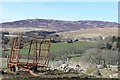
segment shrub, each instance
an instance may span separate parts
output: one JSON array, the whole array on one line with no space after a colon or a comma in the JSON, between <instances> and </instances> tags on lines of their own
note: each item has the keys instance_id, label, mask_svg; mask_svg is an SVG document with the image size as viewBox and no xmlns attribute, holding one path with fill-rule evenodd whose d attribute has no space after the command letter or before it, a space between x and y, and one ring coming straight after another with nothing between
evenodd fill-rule
<instances>
[{"instance_id":1,"label":"shrub","mask_svg":"<svg viewBox=\"0 0 120 80\"><path fill-rule=\"evenodd\" d=\"M103 64L105 60L105 64L109 64L116 65L118 61L118 52L117 51L105 50L94 48L92 49L86 50L86 52L82 55L81 60L85 62L87 62L99 64Z\"/></svg>"}]
</instances>

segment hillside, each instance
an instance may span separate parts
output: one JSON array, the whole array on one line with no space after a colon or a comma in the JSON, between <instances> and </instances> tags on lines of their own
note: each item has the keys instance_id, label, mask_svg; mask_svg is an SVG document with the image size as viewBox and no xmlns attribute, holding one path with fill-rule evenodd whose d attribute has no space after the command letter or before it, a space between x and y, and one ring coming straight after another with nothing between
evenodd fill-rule
<instances>
[{"instance_id":1,"label":"hillside","mask_svg":"<svg viewBox=\"0 0 120 80\"><path fill-rule=\"evenodd\" d=\"M118 36L119 32L118 34L120 27L119 29L117 28L91 28L87 29L83 29L71 31L67 31L62 33L57 33L59 34L63 36L63 37L76 38L90 38L100 36L106 37L107 36Z\"/></svg>"},{"instance_id":2,"label":"hillside","mask_svg":"<svg viewBox=\"0 0 120 80\"><path fill-rule=\"evenodd\" d=\"M118 27L118 24L114 22L97 21L82 20L80 21L67 21L59 20L55 20L47 19L49 20L45 19L25 19L27 20L22 20L11 22L0 23L0 27L1 26L4 28L22 28L20 27L24 28L28 27L30 28L34 28L47 29L59 31L64 31L62 32L67 31L71 31L80 29L93 28L109 28Z\"/></svg>"}]
</instances>

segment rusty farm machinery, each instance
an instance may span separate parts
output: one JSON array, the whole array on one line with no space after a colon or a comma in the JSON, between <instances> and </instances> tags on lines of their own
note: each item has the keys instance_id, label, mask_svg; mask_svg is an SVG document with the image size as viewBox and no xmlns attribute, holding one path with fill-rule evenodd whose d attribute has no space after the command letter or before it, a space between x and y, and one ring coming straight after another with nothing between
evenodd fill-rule
<instances>
[{"instance_id":1,"label":"rusty farm machinery","mask_svg":"<svg viewBox=\"0 0 120 80\"><path fill-rule=\"evenodd\" d=\"M49 59L50 43L51 40L49 39L40 39L32 38L30 39L30 43L28 47L28 50L25 52L27 56L26 57L26 58L22 60L20 56L23 54L20 52L20 46L22 38L22 36L17 36L19 37L15 37L12 39L12 43L11 47L10 56L8 58L8 65L7 65L10 70L11 71L16 72L17 70L21 68L28 72L34 76L36 76L36 74L34 72L35 70L36 72L39 67L43 68L44 67L48 67Z\"/></svg>"}]
</instances>

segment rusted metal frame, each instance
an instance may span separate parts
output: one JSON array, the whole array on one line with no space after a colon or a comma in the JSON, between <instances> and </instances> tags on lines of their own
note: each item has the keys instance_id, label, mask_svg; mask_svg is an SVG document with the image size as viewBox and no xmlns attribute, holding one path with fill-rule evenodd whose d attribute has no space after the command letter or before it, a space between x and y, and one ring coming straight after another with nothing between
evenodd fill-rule
<instances>
[{"instance_id":1,"label":"rusted metal frame","mask_svg":"<svg viewBox=\"0 0 120 80\"><path fill-rule=\"evenodd\" d=\"M13 47L15 46L13 46L15 38L13 38L12 45L11 44L11 49L10 56L8 60L9 60L8 63L7 67L8 66L9 69L11 66L11 64L10 64L12 60L13 51Z\"/></svg>"},{"instance_id":2,"label":"rusted metal frame","mask_svg":"<svg viewBox=\"0 0 120 80\"><path fill-rule=\"evenodd\" d=\"M17 66L18 66L20 54L20 52L19 48L22 36L20 37L14 37L12 43L10 55L8 62L8 67Z\"/></svg>"},{"instance_id":3,"label":"rusted metal frame","mask_svg":"<svg viewBox=\"0 0 120 80\"><path fill-rule=\"evenodd\" d=\"M30 55L32 44L33 41L31 39L29 50L28 53L27 62L26 66L29 62Z\"/></svg>"},{"instance_id":4,"label":"rusted metal frame","mask_svg":"<svg viewBox=\"0 0 120 80\"><path fill-rule=\"evenodd\" d=\"M18 64L18 60L19 48L18 49L19 45L19 36L18 38L17 36L16 41L14 52L15 50L14 55L14 57L13 57L15 60L16 64Z\"/></svg>"},{"instance_id":5,"label":"rusted metal frame","mask_svg":"<svg viewBox=\"0 0 120 80\"><path fill-rule=\"evenodd\" d=\"M33 64L36 64L36 51L35 47L36 47L35 43L36 43L35 39L33 39L33 51L35 52L32 53L34 57L33 60Z\"/></svg>"},{"instance_id":6,"label":"rusted metal frame","mask_svg":"<svg viewBox=\"0 0 120 80\"><path fill-rule=\"evenodd\" d=\"M17 48L18 44L17 46L18 38L17 36L16 38L14 46L14 47L13 51L14 49L13 57L12 58L14 62L14 58L16 60L15 57L17 53L16 52ZM15 62L16 62L17 61L15 61Z\"/></svg>"},{"instance_id":7,"label":"rusted metal frame","mask_svg":"<svg viewBox=\"0 0 120 80\"><path fill-rule=\"evenodd\" d=\"M38 57L37 53L37 49L38 51L37 46L37 39L35 42L35 49L36 59L36 64L37 62L38 58L37 55Z\"/></svg>"},{"instance_id":8,"label":"rusted metal frame","mask_svg":"<svg viewBox=\"0 0 120 80\"><path fill-rule=\"evenodd\" d=\"M33 56L33 61L32 65L35 66L37 66L37 41L34 39L31 40L29 51L28 54L27 62L27 66L30 67L29 59L30 53L32 48L34 52L32 53L31 53L34 57Z\"/></svg>"},{"instance_id":9,"label":"rusted metal frame","mask_svg":"<svg viewBox=\"0 0 120 80\"><path fill-rule=\"evenodd\" d=\"M14 39L13 37L13 42L12 43L10 56L8 64L8 67L11 67L17 65L15 61L14 63L14 60L15 50L18 38L16 36Z\"/></svg>"},{"instance_id":10,"label":"rusted metal frame","mask_svg":"<svg viewBox=\"0 0 120 80\"><path fill-rule=\"evenodd\" d=\"M46 64L47 62L47 68L49 63L48 57L49 58L50 47L50 43L51 39L49 39L48 46L48 51L47 55L48 53L47 59L45 63Z\"/></svg>"},{"instance_id":11,"label":"rusted metal frame","mask_svg":"<svg viewBox=\"0 0 120 80\"><path fill-rule=\"evenodd\" d=\"M39 75L33 72L33 71L29 69L23 68L24 70L28 72L32 75L35 76L39 76Z\"/></svg>"},{"instance_id":12,"label":"rusted metal frame","mask_svg":"<svg viewBox=\"0 0 120 80\"><path fill-rule=\"evenodd\" d=\"M49 46L48 57L47 67L48 67L49 61L50 51L51 39L49 41Z\"/></svg>"},{"instance_id":13,"label":"rusted metal frame","mask_svg":"<svg viewBox=\"0 0 120 80\"><path fill-rule=\"evenodd\" d=\"M40 58L44 58L45 59L45 63L43 65L45 67L45 65L48 65L48 62L49 60L48 60L48 55L47 58L42 57L42 56L40 57L41 50L43 50L43 51L48 51L49 52L49 48L50 48L50 39L47 39L47 42L46 39L39 39L39 40L37 39L38 42L39 42L39 58L38 58L38 62L39 62ZM47 49L41 49L42 44L48 44L48 46ZM47 64L46 64L47 63Z\"/></svg>"},{"instance_id":14,"label":"rusted metal frame","mask_svg":"<svg viewBox=\"0 0 120 80\"><path fill-rule=\"evenodd\" d=\"M18 47L19 51L18 49L18 54L17 65L19 63L20 57L20 48L22 37L22 35L21 35L18 40Z\"/></svg>"},{"instance_id":15,"label":"rusted metal frame","mask_svg":"<svg viewBox=\"0 0 120 80\"><path fill-rule=\"evenodd\" d=\"M17 37L15 37L15 40L13 42L13 47L12 51L11 60L12 62L14 60L14 56L15 50L14 51L17 39Z\"/></svg>"},{"instance_id":16,"label":"rusted metal frame","mask_svg":"<svg viewBox=\"0 0 120 80\"><path fill-rule=\"evenodd\" d=\"M20 48L19 50L20 42L20 37L18 37L16 44L16 50L17 48L16 53L17 57L16 55L17 60L16 58L16 64L18 65L19 60Z\"/></svg>"},{"instance_id":17,"label":"rusted metal frame","mask_svg":"<svg viewBox=\"0 0 120 80\"><path fill-rule=\"evenodd\" d=\"M40 50L47 51L47 55L49 54L50 44L50 39L46 40L48 41L44 40L43 41L44 44L48 44L48 45L47 49L42 49ZM46 68L47 67L49 62L48 57L48 56L45 58L44 68L46 64Z\"/></svg>"},{"instance_id":18,"label":"rusted metal frame","mask_svg":"<svg viewBox=\"0 0 120 80\"><path fill-rule=\"evenodd\" d=\"M13 46L15 38L13 38L12 45L11 46L11 50L10 55L8 61L8 66L9 68L9 64L11 61L12 56L13 52Z\"/></svg>"},{"instance_id":19,"label":"rusted metal frame","mask_svg":"<svg viewBox=\"0 0 120 80\"><path fill-rule=\"evenodd\" d=\"M40 53L41 53L41 50L46 51L47 50L48 52L47 54L49 53L49 49L50 49L50 40L48 40L47 41L43 39L42 40L40 40L39 48L38 48L38 45L37 45L39 41L35 39L31 40L31 43L30 43L30 48L29 47L28 58L27 58L27 63L28 65L27 66L26 68L29 68L31 66L31 64L28 64L29 63L29 57L31 50L33 44L33 50L35 51L33 52L33 56L35 56L35 58L33 59L34 62L33 62L33 64L32 64L33 66L36 66L38 61L39 62L39 59L40 59ZM20 44L20 40L18 38L14 38L14 40L13 40L13 44L11 49L11 56L10 57L12 57L9 59L14 58L14 54L15 54L16 49L18 49ZM48 44L48 50L47 49L45 50L45 49L41 49L41 46L43 41L43 44ZM45 64L47 63L47 66L48 66L48 61L50 61L48 60L48 55L47 58L45 58L46 61L45 61ZM13 63L10 63L11 65L17 65ZM23 64L19 63L19 66ZM38 51L37 50L39 49L39 54L38 54ZM19 54L20 52L17 52ZM43 66L45 67L44 65ZM18 59L19 60L19 58ZM34 63L36 63L34 64ZM16 56L16 55L15 55ZM38 55L39 55L39 56ZM42 56L41 56L42 57ZM36 61L35 61L36 60ZM25 66L24 67L25 67Z\"/></svg>"},{"instance_id":20,"label":"rusted metal frame","mask_svg":"<svg viewBox=\"0 0 120 80\"><path fill-rule=\"evenodd\" d=\"M45 44L45 40L43 38L42 43L41 45ZM41 56L42 60L44 57L45 56ZM43 47L41 50L44 51ZM46 61L45 61L43 65L44 66Z\"/></svg>"},{"instance_id":21,"label":"rusted metal frame","mask_svg":"<svg viewBox=\"0 0 120 80\"><path fill-rule=\"evenodd\" d=\"M15 38L13 38L12 45L11 46L11 50L9 60L9 64L12 60L13 50L14 45L13 47Z\"/></svg>"},{"instance_id":22,"label":"rusted metal frame","mask_svg":"<svg viewBox=\"0 0 120 80\"><path fill-rule=\"evenodd\" d=\"M40 41L39 44L39 57L38 55L39 59L38 57L38 63L40 59L41 49L42 41Z\"/></svg>"}]
</instances>

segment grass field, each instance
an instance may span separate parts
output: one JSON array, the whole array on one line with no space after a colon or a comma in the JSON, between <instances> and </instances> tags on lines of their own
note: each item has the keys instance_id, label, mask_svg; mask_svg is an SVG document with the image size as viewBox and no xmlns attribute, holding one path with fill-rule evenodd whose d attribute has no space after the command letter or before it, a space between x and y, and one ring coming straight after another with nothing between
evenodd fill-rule
<instances>
[{"instance_id":1,"label":"grass field","mask_svg":"<svg viewBox=\"0 0 120 80\"><path fill-rule=\"evenodd\" d=\"M52 54L57 54L63 51L63 50L68 51L70 50L71 51L74 49L79 49L90 45L94 45L97 43L95 42L91 42L77 41L79 42L69 43L64 42L56 43L51 43L50 52ZM23 54L27 54L28 53L29 45L26 46L20 50L20 53ZM2 62L1 61L2 64L1 65L5 67L6 65L6 59L5 58L1 60ZM79 61L79 57L74 57L74 59L72 60L74 60L78 59ZM5 51L9 54L11 52L9 51ZM1 53L2 53L2 52L1 51Z\"/></svg>"},{"instance_id":2,"label":"grass field","mask_svg":"<svg viewBox=\"0 0 120 80\"><path fill-rule=\"evenodd\" d=\"M87 46L94 45L97 43L95 42L89 42L81 41L77 41L79 42L69 43L64 42L56 43L51 43L50 49L50 53L55 54L53 53L61 52L63 50L67 50L72 49L70 50L75 49L79 49ZM29 45L26 46L20 50L20 53L23 54L27 54L28 53ZM8 50L7 53L10 53Z\"/></svg>"},{"instance_id":3,"label":"grass field","mask_svg":"<svg viewBox=\"0 0 120 80\"><path fill-rule=\"evenodd\" d=\"M89 42L79 41L80 42L68 43L63 42L61 43L53 43L51 44L51 48L50 49L51 53L54 53L59 52L66 49L67 50L72 49L70 50L74 49L78 49L91 45L95 45L97 43L93 42Z\"/></svg>"}]
</instances>

